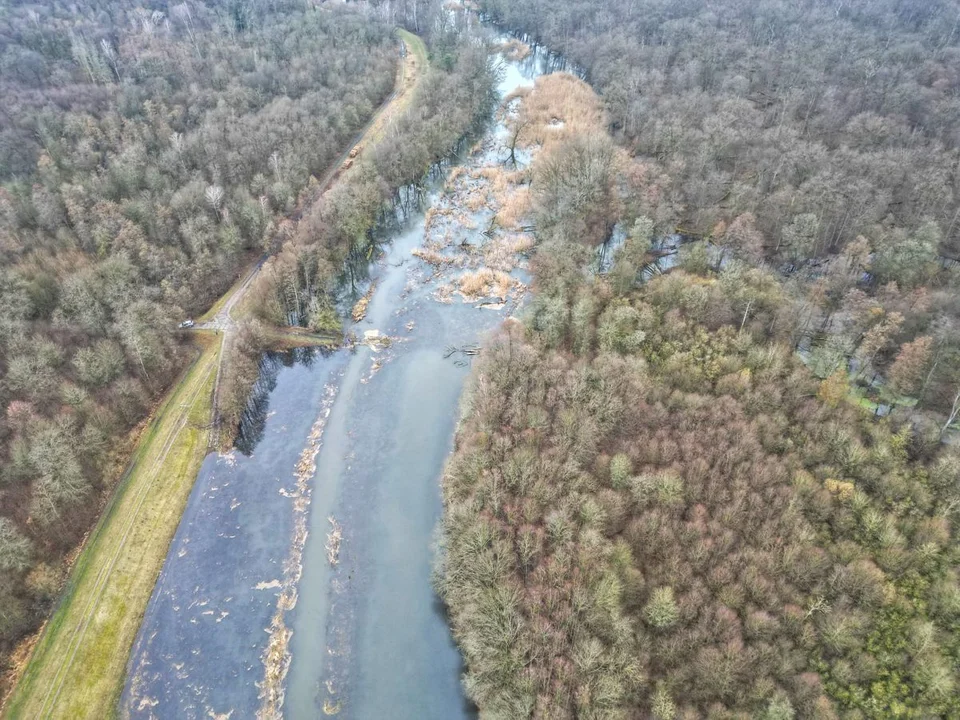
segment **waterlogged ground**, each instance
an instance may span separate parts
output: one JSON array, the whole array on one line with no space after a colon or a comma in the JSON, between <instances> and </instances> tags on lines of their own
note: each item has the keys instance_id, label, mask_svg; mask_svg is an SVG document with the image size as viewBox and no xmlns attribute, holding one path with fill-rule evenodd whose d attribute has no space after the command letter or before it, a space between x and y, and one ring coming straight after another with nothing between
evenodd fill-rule
<instances>
[{"instance_id":1,"label":"waterlogged ground","mask_svg":"<svg viewBox=\"0 0 960 720\"><path fill-rule=\"evenodd\" d=\"M268 637L264 631L274 614L283 576L282 565L293 529L297 491L295 468L317 416L321 414L328 385L345 364L345 354L322 355L315 350L266 357L259 392L270 397L248 430L259 437L253 454L209 455L202 466L149 605L131 656L126 688L121 700L121 716L172 718L254 717L260 704L258 685L263 679L262 656Z\"/></svg>"},{"instance_id":2,"label":"waterlogged ground","mask_svg":"<svg viewBox=\"0 0 960 720\"><path fill-rule=\"evenodd\" d=\"M268 357L252 415L238 444L250 454L211 455L203 466L134 647L121 709L124 716L168 718L251 717L441 718L447 720L473 716L460 685L461 661L431 584L435 530L442 511L439 480L452 443L472 348L524 302L525 254L532 242L505 206L524 186L523 168L506 167L508 132L496 122L428 197L427 210L406 219L370 272L375 282L364 317L350 329L358 342L331 355L305 354ZM556 57L536 54L504 63L500 90L504 96L557 66Z\"/></svg>"}]
</instances>

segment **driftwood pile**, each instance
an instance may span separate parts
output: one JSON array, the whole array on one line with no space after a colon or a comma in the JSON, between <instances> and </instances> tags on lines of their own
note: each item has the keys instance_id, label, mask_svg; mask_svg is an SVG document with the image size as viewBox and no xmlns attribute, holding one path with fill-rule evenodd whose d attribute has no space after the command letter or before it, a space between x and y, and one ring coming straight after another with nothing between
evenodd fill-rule
<instances>
[{"instance_id":1,"label":"driftwood pile","mask_svg":"<svg viewBox=\"0 0 960 720\"><path fill-rule=\"evenodd\" d=\"M449 346L445 349L443 357L447 359L457 355L461 356L454 361L454 364L459 367L467 366L468 362L467 358L473 356L479 355L481 348L478 344L468 344L461 346Z\"/></svg>"}]
</instances>

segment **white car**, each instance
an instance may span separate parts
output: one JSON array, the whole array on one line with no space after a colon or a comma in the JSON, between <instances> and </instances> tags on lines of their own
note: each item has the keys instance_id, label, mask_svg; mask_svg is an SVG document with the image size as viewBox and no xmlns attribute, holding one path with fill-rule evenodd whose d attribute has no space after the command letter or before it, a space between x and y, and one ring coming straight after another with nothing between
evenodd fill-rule
<instances>
[{"instance_id":1,"label":"white car","mask_svg":"<svg viewBox=\"0 0 960 720\"><path fill-rule=\"evenodd\" d=\"M178 327L181 329L188 329L194 327L195 323L193 319L188 319L181 322Z\"/></svg>"}]
</instances>

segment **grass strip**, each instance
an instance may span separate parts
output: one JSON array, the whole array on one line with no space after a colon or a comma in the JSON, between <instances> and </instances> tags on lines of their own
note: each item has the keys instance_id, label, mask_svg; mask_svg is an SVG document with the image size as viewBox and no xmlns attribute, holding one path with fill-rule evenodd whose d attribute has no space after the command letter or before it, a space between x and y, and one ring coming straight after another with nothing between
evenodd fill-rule
<instances>
[{"instance_id":1,"label":"grass strip","mask_svg":"<svg viewBox=\"0 0 960 720\"><path fill-rule=\"evenodd\" d=\"M61 602L42 634L4 715L11 718L103 718L113 716L122 687L129 652L207 448L213 383L221 339L197 335L203 349L143 433L131 463L99 523L80 554Z\"/></svg>"}]
</instances>

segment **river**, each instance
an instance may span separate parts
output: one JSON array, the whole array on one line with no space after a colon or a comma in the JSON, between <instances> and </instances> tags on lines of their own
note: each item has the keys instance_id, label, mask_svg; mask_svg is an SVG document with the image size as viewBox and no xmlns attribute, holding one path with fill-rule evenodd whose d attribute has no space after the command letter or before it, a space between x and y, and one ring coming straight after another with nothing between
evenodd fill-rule
<instances>
[{"instance_id":1,"label":"river","mask_svg":"<svg viewBox=\"0 0 960 720\"><path fill-rule=\"evenodd\" d=\"M335 352L299 351L265 356L254 405L237 444L245 451L210 455L203 464L135 642L120 707L122 716L145 718L241 718L281 714L290 718L469 718L475 714L460 684L461 659L431 584L436 529L442 510L439 480L452 445L472 347L524 302L523 262L510 269L514 285L501 302L468 302L450 291L462 266L427 264L413 254L446 236L446 246L482 250L494 211L471 204L453 185L451 168L427 191L426 210L412 213L401 222L368 272L375 283L365 318L350 329L363 341ZM501 167L508 156L506 129L493 119L480 139L457 163L458 188L485 193L483 169ZM501 60L501 97L561 66L555 55L535 52L522 61Z\"/></svg>"}]
</instances>

